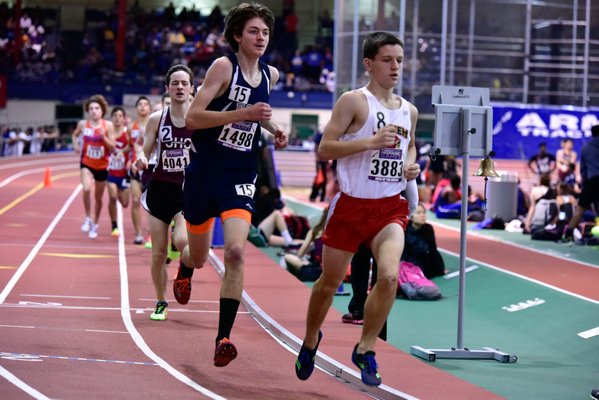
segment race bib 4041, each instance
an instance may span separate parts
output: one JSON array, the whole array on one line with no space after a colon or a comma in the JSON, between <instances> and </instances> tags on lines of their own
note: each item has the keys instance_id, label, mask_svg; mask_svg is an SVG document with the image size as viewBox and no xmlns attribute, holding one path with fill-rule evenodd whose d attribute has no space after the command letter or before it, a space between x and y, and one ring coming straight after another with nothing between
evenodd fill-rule
<instances>
[{"instance_id":1,"label":"race bib 4041","mask_svg":"<svg viewBox=\"0 0 599 400\"><path fill-rule=\"evenodd\" d=\"M162 155L161 160L162 162L163 170L167 172L179 172L183 171L190 161L188 149L174 149L170 150L166 150L162 151Z\"/></svg>"}]
</instances>

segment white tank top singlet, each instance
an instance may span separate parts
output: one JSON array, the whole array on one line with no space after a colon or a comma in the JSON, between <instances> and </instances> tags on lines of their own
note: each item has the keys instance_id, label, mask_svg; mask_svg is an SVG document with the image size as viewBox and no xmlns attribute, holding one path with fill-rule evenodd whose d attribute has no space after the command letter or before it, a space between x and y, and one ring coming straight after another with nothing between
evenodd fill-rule
<instances>
[{"instance_id":1,"label":"white tank top singlet","mask_svg":"<svg viewBox=\"0 0 599 400\"><path fill-rule=\"evenodd\" d=\"M370 199L377 199L397 195L406 188L406 180L404 176L404 170L412 125L409 104L405 99L401 98L401 106L396 109L389 109L383 106L373 94L364 87L357 90L365 95L368 103L369 111L367 121L357 132L340 136L340 141L351 141L371 137L382 127L388 125L398 126L397 142L394 146L377 150L369 150L338 159L337 164L337 175L342 192L352 197Z\"/></svg>"}]
</instances>

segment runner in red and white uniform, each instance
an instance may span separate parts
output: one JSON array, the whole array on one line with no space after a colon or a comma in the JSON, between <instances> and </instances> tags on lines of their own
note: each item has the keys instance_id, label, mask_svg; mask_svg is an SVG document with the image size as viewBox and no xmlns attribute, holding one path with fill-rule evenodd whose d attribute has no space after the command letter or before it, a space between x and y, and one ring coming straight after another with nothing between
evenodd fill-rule
<instances>
[{"instance_id":1,"label":"runner in red and white uniform","mask_svg":"<svg viewBox=\"0 0 599 400\"><path fill-rule=\"evenodd\" d=\"M130 178L128 172L130 167L131 149L130 138L126 124L126 112L122 107L118 106L111 111L111 117L114 127L114 135L112 139L115 143L115 149L111 154L109 159L108 174L108 183L109 203L108 208L112 226L111 236L118 237L120 234L117 224L117 209L116 202L119 201L124 208L128 207L130 198Z\"/></svg>"},{"instance_id":2,"label":"runner in red and white uniform","mask_svg":"<svg viewBox=\"0 0 599 400\"><path fill-rule=\"evenodd\" d=\"M94 95L85 102L84 107L90 119L80 121L72 135L73 150L81 154L80 169L83 202L86 215L81 231L88 233L89 239L95 239L98 234L98 222L102 207L102 199L108 175L108 157L114 149L114 144L110 139L114 130L112 122L102 119L108 110L108 105L103 95ZM91 213L91 190L93 185L95 205L93 217Z\"/></svg>"},{"instance_id":3,"label":"runner in red and white uniform","mask_svg":"<svg viewBox=\"0 0 599 400\"><path fill-rule=\"evenodd\" d=\"M140 96L136 102L137 119L132 123L129 131L131 142L133 159L131 161L131 167L130 172L131 178L130 182L131 186L131 212L132 220L136 236L135 235L134 244L144 244L142 228L142 218L140 198L143 191L142 189L141 176L135 164L137 153L143 149L143 138L145 134L145 128L151 112L151 107L150 100L144 96Z\"/></svg>"},{"instance_id":4,"label":"runner in red and white uniform","mask_svg":"<svg viewBox=\"0 0 599 400\"><path fill-rule=\"evenodd\" d=\"M403 44L399 38L386 32L373 32L366 37L363 44L363 64L370 80L364 88L344 93L336 103L317 151L319 160L337 160L337 174L341 191L331 202L323 240L322 274L314 285L307 314L306 334L295 365L297 378L304 380L309 378L314 368L314 358L322 336L321 328L335 293L344 279L350 259L362 243L370 248L378 266L378 279L367 298L364 309L364 323L360 340L352 350L352 361L360 369L363 383L372 386L381 385L381 379L376 366L374 346L395 299L400 258L403 251L405 230L409 213L408 201L399 194L407 188L407 181L415 179L421 170L416 162L415 129L418 112L412 104L393 92L401 76L400 71L404 55Z\"/></svg>"}]
</instances>

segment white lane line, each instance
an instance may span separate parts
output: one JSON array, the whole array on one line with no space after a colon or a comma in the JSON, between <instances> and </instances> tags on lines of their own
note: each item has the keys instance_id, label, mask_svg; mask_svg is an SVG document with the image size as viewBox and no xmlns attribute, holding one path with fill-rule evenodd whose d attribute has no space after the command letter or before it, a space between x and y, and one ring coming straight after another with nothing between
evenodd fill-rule
<instances>
[{"instance_id":1,"label":"white lane line","mask_svg":"<svg viewBox=\"0 0 599 400\"><path fill-rule=\"evenodd\" d=\"M579 332L578 335L579 336L585 339L590 339L588 338L594 337L599 335L599 327L597 327L581 332Z\"/></svg>"},{"instance_id":2,"label":"white lane line","mask_svg":"<svg viewBox=\"0 0 599 400\"><path fill-rule=\"evenodd\" d=\"M486 235L469 230L468 229L467 235L487 240L501 243L507 245L515 247L528 251L560 259L566 261L583 265L588 266L594 268L599 268L599 264L593 264L588 262L567 257L561 254L554 251L549 250L541 250L505 240L501 238L495 237L490 237ZM432 225L437 227L446 229L451 230L456 232L460 232L460 229L458 228L446 225L436 222L428 222Z\"/></svg>"},{"instance_id":3,"label":"white lane line","mask_svg":"<svg viewBox=\"0 0 599 400\"><path fill-rule=\"evenodd\" d=\"M225 398L198 384L173 367L151 350L135 327L132 321L130 312L128 280L127 262L125 252L122 206L119 203L117 209L119 229L123 234L120 235L118 240L119 258L119 264L121 295L121 316L124 323L132 338L136 344L148 357L174 377L198 392L212 399L219 400L224 400Z\"/></svg>"},{"instance_id":4,"label":"white lane line","mask_svg":"<svg viewBox=\"0 0 599 400\"><path fill-rule=\"evenodd\" d=\"M0 326L2 328L12 328L29 329L33 329L37 328L35 326L31 326L15 325L7 325L3 324L1 325Z\"/></svg>"},{"instance_id":5,"label":"white lane line","mask_svg":"<svg viewBox=\"0 0 599 400\"><path fill-rule=\"evenodd\" d=\"M454 278L459 276L459 270L448 273L443 276L443 278L446 279L446 280ZM474 265L472 265L467 267L463 270L467 273L472 271L478 269L478 266Z\"/></svg>"},{"instance_id":6,"label":"white lane line","mask_svg":"<svg viewBox=\"0 0 599 400\"><path fill-rule=\"evenodd\" d=\"M36 399L45 400L50 400L50 398L40 392L32 387L28 385L23 381L18 378L13 374L1 366L0 367L0 375L13 384L28 394Z\"/></svg>"},{"instance_id":7,"label":"white lane line","mask_svg":"<svg viewBox=\"0 0 599 400\"><path fill-rule=\"evenodd\" d=\"M135 361L113 360L100 359L80 357L58 356L20 353L0 352L0 358L17 361L43 361L43 359L54 359L74 361L86 361L91 362L112 363L134 365L152 366L156 366L158 364L152 363Z\"/></svg>"},{"instance_id":8,"label":"white lane line","mask_svg":"<svg viewBox=\"0 0 599 400\"><path fill-rule=\"evenodd\" d=\"M4 303L7 297L33 260L56 226L81 190L82 186L79 184L67 200L61 209L52 221L46 230L42 235L27 257L20 266L0 294L0 304Z\"/></svg>"},{"instance_id":9,"label":"white lane line","mask_svg":"<svg viewBox=\"0 0 599 400\"><path fill-rule=\"evenodd\" d=\"M58 295L36 294L20 294L20 296L25 297L29 297L50 298L55 298L76 299L80 299L101 300L109 300L112 298L110 297L104 297L82 296L74 296Z\"/></svg>"},{"instance_id":10,"label":"white lane line","mask_svg":"<svg viewBox=\"0 0 599 400\"><path fill-rule=\"evenodd\" d=\"M28 302L19 302L18 304L12 303L8 303L0 304L0 308L28 308L37 309L41 308L46 309L75 310L104 311L133 311L138 312L153 311L154 307L148 308L132 308L124 309L120 307L103 307L81 306L70 306ZM169 313L173 312L188 313L218 313L218 310L195 310L175 308L169 307ZM248 312L239 312L243 314Z\"/></svg>"},{"instance_id":11,"label":"white lane line","mask_svg":"<svg viewBox=\"0 0 599 400\"><path fill-rule=\"evenodd\" d=\"M73 331L78 332L101 333L106 333L125 334L129 333L126 331L121 331L99 330L92 329L74 328L59 327L39 326L31 326L15 325L1 324L0 328L25 329L51 330L60 331Z\"/></svg>"},{"instance_id":12,"label":"white lane line","mask_svg":"<svg viewBox=\"0 0 599 400\"><path fill-rule=\"evenodd\" d=\"M219 304L219 301L207 300L189 300L189 303L193 303L212 304ZM145 301L149 302L156 303L156 299L146 298L140 298L137 300L141 301ZM169 313L171 309L169 307Z\"/></svg>"},{"instance_id":13,"label":"white lane line","mask_svg":"<svg viewBox=\"0 0 599 400\"><path fill-rule=\"evenodd\" d=\"M29 167L36 164L48 165L51 160L53 163L64 162L72 163L77 160L77 157L70 156L72 157L67 157L51 158L47 159L43 158L35 160L30 160L22 161L25 157L14 158L15 160L19 160L19 162L13 162L0 165L0 170L17 168L22 167ZM55 168L57 166L52 165L52 168ZM74 168L78 167L76 163Z\"/></svg>"},{"instance_id":14,"label":"white lane line","mask_svg":"<svg viewBox=\"0 0 599 400\"><path fill-rule=\"evenodd\" d=\"M564 294L595 304L599 304L599 301L577 294L552 285L546 283L514 272L503 269L474 258L468 257L468 261L469 260L476 263L491 269L513 276L526 281L534 283ZM459 254L443 249L442 251L455 257L459 258Z\"/></svg>"},{"instance_id":15,"label":"white lane line","mask_svg":"<svg viewBox=\"0 0 599 400\"><path fill-rule=\"evenodd\" d=\"M45 167L43 168L39 168L22 171L11 176L3 180L0 184L0 188L6 186L15 180L24 176L39 173L45 172ZM51 169L54 170L78 169L78 166L69 164L70 165L56 166L52 166ZM28 166L32 166L29 163Z\"/></svg>"}]
</instances>

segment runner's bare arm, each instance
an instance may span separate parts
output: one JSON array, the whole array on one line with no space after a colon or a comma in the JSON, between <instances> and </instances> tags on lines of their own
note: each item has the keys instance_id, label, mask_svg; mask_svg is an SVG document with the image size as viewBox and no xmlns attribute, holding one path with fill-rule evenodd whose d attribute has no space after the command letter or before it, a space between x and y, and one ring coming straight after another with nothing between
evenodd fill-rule
<instances>
[{"instance_id":1,"label":"runner's bare arm","mask_svg":"<svg viewBox=\"0 0 599 400\"><path fill-rule=\"evenodd\" d=\"M162 115L162 109L153 113L150 117L147 123L144 137L143 142L143 146L142 151L138 153L137 157L136 166L138 169L143 170L147 169L148 165L148 159L151 155L154 150L156 143L160 119Z\"/></svg>"},{"instance_id":2,"label":"runner's bare arm","mask_svg":"<svg viewBox=\"0 0 599 400\"><path fill-rule=\"evenodd\" d=\"M75 152L80 153L81 149L78 142L78 138L81 133L82 133L85 126L86 122L85 120L80 120L77 125L77 126L72 135L71 141L72 141L73 148Z\"/></svg>"}]
</instances>

